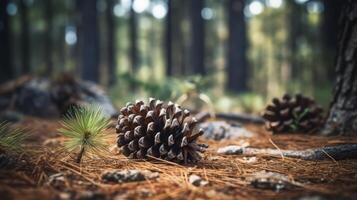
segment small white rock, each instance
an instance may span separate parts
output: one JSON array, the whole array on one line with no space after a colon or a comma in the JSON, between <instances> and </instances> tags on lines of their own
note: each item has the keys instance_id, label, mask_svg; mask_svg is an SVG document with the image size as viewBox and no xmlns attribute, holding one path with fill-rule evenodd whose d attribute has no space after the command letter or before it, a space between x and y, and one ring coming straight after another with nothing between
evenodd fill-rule
<instances>
[{"instance_id":1,"label":"small white rock","mask_svg":"<svg viewBox=\"0 0 357 200\"><path fill-rule=\"evenodd\" d=\"M209 182L205 180L203 180L200 176L194 175L190 175L189 180L190 183L195 186L204 186L208 184Z\"/></svg>"}]
</instances>

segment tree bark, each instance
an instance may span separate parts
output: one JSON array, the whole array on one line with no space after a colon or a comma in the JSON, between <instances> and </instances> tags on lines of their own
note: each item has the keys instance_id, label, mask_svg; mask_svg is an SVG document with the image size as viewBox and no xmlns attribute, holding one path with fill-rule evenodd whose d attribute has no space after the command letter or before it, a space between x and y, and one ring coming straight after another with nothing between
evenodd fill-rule
<instances>
[{"instance_id":1,"label":"tree bark","mask_svg":"<svg viewBox=\"0 0 357 200\"><path fill-rule=\"evenodd\" d=\"M246 56L247 46L246 25L244 17L244 10L245 0L229 0L228 7L229 32L228 49L228 64L226 72L227 72L227 81L226 85L227 89L233 92L243 92L247 90L248 73L247 68L247 60Z\"/></svg>"},{"instance_id":2,"label":"tree bark","mask_svg":"<svg viewBox=\"0 0 357 200\"><path fill-rule=\"evenodd\" d=\"M53 50L52 36L53 22L53 17L52 0L47 0L45 1L44 10L44 14L46 21L46 28L44 36L45 48L45 56L46 74L50 76L53 75L53 60L52 56Z\"/></svg>"},{"instance_id":3,"label":"tree bark","mask_svg":"<svg viewBox=\"0 0 357 200\"><path fill-rule=\"evenodd\" d=\"M0 27L0 66L1 70L0 77L0 83L2 83L14 78L14 73L12 65L11 54L11 33L10 18L7 13L6 9L8 4L9 4L9 0L4 0L0 1L0 24L2 24L2 27Z\"/></svg>"},{"instance_id":4,"label":"tree bark","mask_svg":"<svg viewBox=\"0 0 357 200\"><path fill-rule=\"evenodd\" d=\"M191 33L192 37L191 42L191 69L193 69L193 73L196 74L204 75L206 74L206 70L204 64L204 42L205 38L204 25L204 21L201 15L201 12L203 8L204 0L192 0L190 1L191 5Z\"/></svg>"},{"instance_id":5,"label":"tree bark","mask_svg":"<svg viewBox=\"0 0 357 200\"><path fill-rule=\"evenodd\" d=\"M25 0L20 0L20 5L19 3L21 13L20 17L21 29L21 52L22 64L21 68L22 70L22 74L26 74L30 73L31 69L30 52L29 53L30 47L30 43L29 26L29 22L28 17L29 19L28 11L28 7L26 4Z\"/></svg>"},{"instance_id":6,"label":"tree bark","mask_svg":"<svg viewBox=\"0 0 357 200\"><path fill-rule=\"evenodd\" d=\"M79 32L80 46L81 71L81 77L85 80L92 81L98 83L99 81L99 72L100 74L99 65L99 35L97 19L97 10L96 6L97 4L97 0L79 0L80 20L80 25L81 27Z\"/></svg>"},{"instance_id":7,"label":"tree bark","mask_svg":"<svg viewBox=\"0 0 357 200\"><path fill-rule=\"evenodd\" d=\"M116 51L116 28L114 20L113 10L114 6L114 1L112 0L108 0L107 3L107 10L106 14L107 24L107 38L107 50L108 58L107 56L108 62L108 70L109 86L111 86L115 84L116 80L116 61L115 57Z\"/></svg>"},{"instance_id":8,"label":"tree bark","mask_svg":"<svg viewBox=\"0 0 357 200\"><path fill-rule=\"evenodd\" d=\"M166 24L166 28L165 32L166 38L165 37L166 44L165 42L166 48L166 74L167 76L171 76L173 75L172 56L172 0L168 0L167 7Z\"/></svg>"},{"instance_id":9,"label":"tree bark","mask_svg":"<svg viewBox=\"0 0 357 200\"><path fill-rule=\"evenodd\" d=\"M133 6L131 6L130 12L129 23L129 27L130 45L130 55L132 71L133 75L138 69L139 65L138 59L137 42L137 31L138 21L137 16L133 8ZM134 0L130 1L132 2L131 5L133 5L134 1Z\"/></svg>"},{"instance_id":10,"label":"tree bark","mask_svg":"<svg viewBox=\"0 0 357 200\"><path fill-rule=\"evenodd\" d=\"M336 62L336 70L335 74L337 75L334 91L334 95L324 129L323 134L328 135L340 134L347 135L357 135L357 61L357 1L347 0L342 11L341 23Z\"/></svg>"}]
</instances>

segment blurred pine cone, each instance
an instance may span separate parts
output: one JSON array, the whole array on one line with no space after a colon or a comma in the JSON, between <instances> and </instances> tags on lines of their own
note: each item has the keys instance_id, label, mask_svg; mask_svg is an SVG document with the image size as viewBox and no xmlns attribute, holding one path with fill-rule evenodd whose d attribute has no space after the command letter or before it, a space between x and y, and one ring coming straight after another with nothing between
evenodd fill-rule
<instances>
[{"instance_id":1,"label":"blurred pine cone","mask_svg":"<svg viewBox=\"0 0 357 200\"><path fill-rule=\"evenodd\" d=\"M121 149L124 155L133 159L142 159L150 156L167 160L179 163L196 162L202 158L198 152L203 153L208 146L204 144L197 144L196 141L203 133L203 129L197 130L196 126L197 122L194 118L189 117L190 113L188 110L182 110L181 107L170 102L166 105L161 101L150 98L148 105L145 105L143 101L138 101L134 104L128 103L125 107L121 109L121 113L118 118L118 123L116 127L116 131L118 134L117 144Z\"/></svg>"},{"instance_id":2,"label":"blurred pine cone","mask_svg":"<svg viewBox=\"0 0 357 200\"><path fill-rule=\"evenodd\" d=\"M266 121L266 127L268 131L272 131L273 133L296 132L310 132L316 129L323 124L323 120L322 113L323 109L314 102L311 98L305 97L300 94L298 94L293 97L289 95L285 94L281 99L275 98L272 100L272 104L268 105L265 110L262 116Z\"/></svg>"}]
</instances>

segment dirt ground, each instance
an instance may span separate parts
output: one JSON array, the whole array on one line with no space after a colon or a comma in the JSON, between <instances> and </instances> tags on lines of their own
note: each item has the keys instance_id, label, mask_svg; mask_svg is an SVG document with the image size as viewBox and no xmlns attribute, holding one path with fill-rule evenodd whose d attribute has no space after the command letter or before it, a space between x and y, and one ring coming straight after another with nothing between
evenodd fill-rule
<instances>
[{"instance_id":1,"label":"dirt ground","mask_svg":"<svg viewBox=\"0 0 357 200\"><path fill-rule=\"evenodd\" d=\"M59 135L56 130L59 126L57 121L29 118L16 126L31 127L33 131L26 144L26 153L21 154L20 165L10 170L0 170L0 199L131 199L279 199L357 199L357 160L349 160L337 161L332 159L323 161L308 161L284 157L259 156L247 157L240 155L223 156L216 153L218 148L233 144L242 145L242 144L260 148L301 149L349 143L357 143L357 138L341 137L324 137L298 134L294 135L272 135L266 132L263 127L252 125L245 126L249 130L258 133L257 137L225 141L212 141L200 140L210 145L202 160L198 164L185 166L157 160L148 161L134 160L128 160L125 156L121 155L115 147L115 131L113 127L109 129L111 147L108 153L99 158L85 158L80 166L75 163L72 155L68 155L62 148L63 139ZM124 170L131 169L148 170L159 173L159 178L137 182L115 184L103 182L101 178L102 173L109 170ZM259 188L251 182L258 173L273 172L287 178L283 183L284 188L278 190L271 188ZM193 174L197 175L208 181L208 185L197 187L188 182L188 177ZM60 172L64 173L64 179L61 184L49 183L49 176Z\"/></svg>"}]
</instances>

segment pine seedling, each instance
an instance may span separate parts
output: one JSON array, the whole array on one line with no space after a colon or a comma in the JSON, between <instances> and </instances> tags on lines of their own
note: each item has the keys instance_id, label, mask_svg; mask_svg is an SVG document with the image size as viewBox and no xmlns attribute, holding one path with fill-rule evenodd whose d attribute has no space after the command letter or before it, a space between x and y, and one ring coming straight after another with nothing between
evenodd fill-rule
<instances>
[{"instance_id":1,"label":"pine seedling","mask_svg":"<svg viewBox=\"0 0 357 200\"><path fill-rule=\"evenodd\" d=\"M19 152L22 148L21 146L25 138L27 137L26 130L21 128L11 128L9 123L5 122L1 122L0 125L0 152Z\"/></svg>"},{"instance_id":2,"label":"pine seedling","mask_svg":"<svg viewBox=\"0 0 357 200\"><path fill-rule=\"evenodd\" d=\"M63 127L58 130L66 139L65 144L65 149L70 152L78 152L76 159L77 164L81 162L83 156L88 153L97 154L97 155L107 150L106 140L106 136L103 132L109 124L109 118L105 117L101 108L97 106L88 106L84 107L73 107L69 112L64 118L61 123Z\"/></svg>"}]
</instances>

